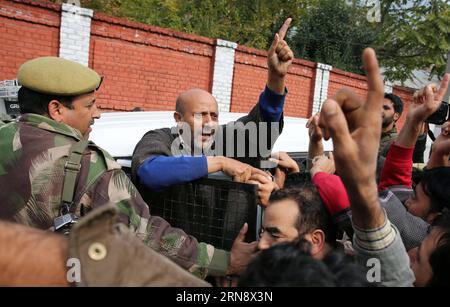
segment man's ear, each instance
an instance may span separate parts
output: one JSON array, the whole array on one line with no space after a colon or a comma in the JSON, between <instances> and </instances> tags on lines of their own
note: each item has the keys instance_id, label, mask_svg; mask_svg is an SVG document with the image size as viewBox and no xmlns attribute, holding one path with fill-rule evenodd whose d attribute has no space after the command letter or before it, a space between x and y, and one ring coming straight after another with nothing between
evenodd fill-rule
<instances>
[{"instance_id":1,"label":"man's ear","mask_svg":"<svg viewBox=\"0 0 450 307\"><path fill-rule=\"evenodd\" d=\"M395 123L396 122L397 122L401 116L399 113L394 113L394 119L393 117Z\"/></svg>"},{"instance_id":2,"label":"man's ear","mask_svg":"<svg viewBox=\"0 0 450 307\"><path fill-rule=\"evenodd\" d=\"M180 113L176 112L174 112L174 118L177 123L182 122L182 115Z\"/></svg>"},{"instance_id":3,"label":"man's ear","mask_svg":"<svg viewBox=\"0 0 450 307\"><path fill-rule=\"evenodd\" d=\"M48 113L49 117L59 123L63 122L64 116L64 111L63 107L64 107L60 102L56 100L53 100L49 102L48 107Z\"/></svg>"},{"instance_id":4,"label":"man's ear","mask_svg":"<svg viewBox=\"0 0 450 307\"><path fill-rule=\"evenodd\" d=\"M317 229L310 233L310 241L312 245L311 253L313 257L318 255L319 254L324 250L325 240L325 234L322 230L318 229Z\"/></svg>"}]
</instances>

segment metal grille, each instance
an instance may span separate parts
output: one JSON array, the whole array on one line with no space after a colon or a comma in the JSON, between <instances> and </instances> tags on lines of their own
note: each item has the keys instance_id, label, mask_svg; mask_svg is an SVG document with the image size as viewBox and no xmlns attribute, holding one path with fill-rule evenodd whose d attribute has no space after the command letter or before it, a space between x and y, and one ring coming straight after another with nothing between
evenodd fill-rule
<instances>
[{"instance_id":1,"label":"metal grille","mask_svg":"<svg viewBox=\"0 0 450 307\"><path fill-rule=\"evenodd\" d=\"M246 238L247 242L256 241L261 218L257 203L257 186L232 182L228 180L210 179L202 179L191 183L175 186L164 192L158 193L144 193L144 199L149 202L152 215L161 216L173 226L181 229L187 233L197 238L200 242L204 242L229 251L236 237L244 223L248 223L249 227Z\"/></svg>"},{"instance_id":2,"label":"metal grille","mask_svg":"<svg viewBox=\"0 0 450 307\"><path fill-rule=\"evenodd\" d=\"M226 175L211 174L208 179L202 179L186 184L172 187L163 192L156 193L137 185L144 200L149 204L152 215L160 216L170 223L172 227L177 227L201 241L226 250L230 250L235 238L244 224L248 222L249 228L246 238L247 242L255 241L259 236L262 219L262 209L258 205L257 186L232 182ZM303 171L306 167L306 161L307 153L303 152L288 153L300 165ZM131 157L123 157L118 159L123 169L131 179Z\"/></svg>"}]
</instances>

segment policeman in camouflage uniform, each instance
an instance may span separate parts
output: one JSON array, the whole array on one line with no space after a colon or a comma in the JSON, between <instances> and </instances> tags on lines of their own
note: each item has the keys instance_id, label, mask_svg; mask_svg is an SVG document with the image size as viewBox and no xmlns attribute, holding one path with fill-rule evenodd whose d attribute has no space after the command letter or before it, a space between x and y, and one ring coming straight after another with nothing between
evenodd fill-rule
<instances>
[{"instance_id":1,"label":"policeman in camouflage uniform","mask_svg":"<svg viewBox=\"0 0 450 307\"><path fill-rule=\"evenodd\" d=\"M20 67L18 79L22 86L19 92L19 99L22 115L18 121L0 127L0 219L5 219L41 229L52 230L55 218L61 214L61 198L66 163L72 146L78 142L88 138L91 126L100 115L95 103L96 91L101 83L101 77L94 71L79 64L59 58L47 57L29 61ZM168 257L182 267L203 278L207 275L224 275L228 267L230 254L205 243L201 243L181 230L172 228L164 219L150 215L149 208L121 168L108 153L91 142L82 155L81 168L77 176L73 204L67 209L76 216L81 217L97 207L113 202L119 210L119 222L128 226L146 245Z\"/></svg>"}]
</instances>

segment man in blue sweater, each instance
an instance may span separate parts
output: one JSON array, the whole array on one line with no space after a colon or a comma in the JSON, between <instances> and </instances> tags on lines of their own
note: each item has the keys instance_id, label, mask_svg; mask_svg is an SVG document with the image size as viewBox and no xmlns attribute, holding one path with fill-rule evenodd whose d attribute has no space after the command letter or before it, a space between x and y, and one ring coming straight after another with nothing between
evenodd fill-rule
<instances>
[{"instance_id":1,"label":"man in blue sweater","mask_svg":"<svg viewBox=\"0 0 450 307\"><path fill-rule=\"evenodd\" d=\"M283 111L286 93L285 78L294 57L293 53L285 41L284 38L291 22L290 17L275 36L274 41L268 53L268 65L269 69L267 86L261 95L258 103L248 115L226 126L218 126L218 119L219 115L217 101L210 93L199 89L193 89L181 94L177 100L174 117L177 123L177 127L171 129L167 128L150 131L144 136L135 149L133 156L132 170L134 182L142 188L159 191L174 185L186 183L206 176L211 173L222 171L238 182L246 182L253 174L268 175L246 163L250 163L257 167L256 161L267 156L276 140L278 133L271 133L273 129L281 131L283 123ZM237 132L237 137L230 141L230 134ZM262 142L257 140L264 140L268 143Z\"/></svg>"}]
</instances>

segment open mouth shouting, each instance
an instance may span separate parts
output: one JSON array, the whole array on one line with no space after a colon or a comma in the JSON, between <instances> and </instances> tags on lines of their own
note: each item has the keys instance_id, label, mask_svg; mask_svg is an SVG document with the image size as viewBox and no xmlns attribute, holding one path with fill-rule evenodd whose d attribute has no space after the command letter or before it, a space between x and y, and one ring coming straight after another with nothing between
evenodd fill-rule
<instances>
[{"instance_id":1,"label":"open mouth shouting","mask_svg":"<svg viewBox=\"0 0 450 307\"><path fill-rule=\"evenodd\" d=\"M209 143L213 138L215 134L215 129L210 127L204 127L201 135L202 141L202 143Z\"/></svg>"}]
</instances>

